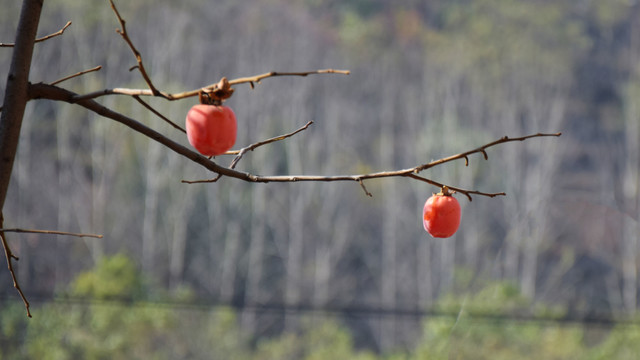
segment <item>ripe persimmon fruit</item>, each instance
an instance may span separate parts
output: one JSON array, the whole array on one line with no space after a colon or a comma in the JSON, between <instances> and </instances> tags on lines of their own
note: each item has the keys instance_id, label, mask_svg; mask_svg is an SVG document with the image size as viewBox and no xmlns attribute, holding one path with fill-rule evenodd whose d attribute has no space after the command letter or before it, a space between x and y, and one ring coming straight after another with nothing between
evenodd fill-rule
<instances>
[{"instance_id":1,"label":"ripe persimmon fruit","mask_svg":"<svg viewBox=\"0 0 640 360\"><path fill-rule=\"evenodd\" d=\"M426 201L423 210L423 225L425 230L432 236L436 238L446 238L450 237L456 232L459 227L461 219L461 209L457 199L454 198L445 185L440 193L434 194Z\"/></svg>"},{"instance_id":2,"label":"ripe persimmon fruit","mask_svg":"<svg viewBox=\"0 0 640 360\"><path fill-rule=\"evenodd\" d=\"M220 105L199 104L193 106L186 115L186 131L189 142L197 151L206 156L213 156L222 154L229 150L235 144L237 132L237 123L235 115L232 109L226 106Z\"/></svg>"}]
</instances>

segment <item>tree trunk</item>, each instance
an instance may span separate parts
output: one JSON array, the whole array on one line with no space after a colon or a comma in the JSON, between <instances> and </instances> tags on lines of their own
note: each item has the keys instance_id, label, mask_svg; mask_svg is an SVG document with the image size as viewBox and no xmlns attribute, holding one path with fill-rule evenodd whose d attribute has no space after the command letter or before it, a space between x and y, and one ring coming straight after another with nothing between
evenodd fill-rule
<instances>
[{"instance_id":1,"label":"tree trunk","mask_svg":"<svg viewBox=\"0 0 640 360\"><path fill-rule=\"evenodd\" d=\"M10 180L18 144L21 127L28 96L28 83L34 45L43 3L43 0L24 0L22 7L11 64L6 84L2 113L0 113L0 209L3 208Z\"/></svg>"}]
</instances>

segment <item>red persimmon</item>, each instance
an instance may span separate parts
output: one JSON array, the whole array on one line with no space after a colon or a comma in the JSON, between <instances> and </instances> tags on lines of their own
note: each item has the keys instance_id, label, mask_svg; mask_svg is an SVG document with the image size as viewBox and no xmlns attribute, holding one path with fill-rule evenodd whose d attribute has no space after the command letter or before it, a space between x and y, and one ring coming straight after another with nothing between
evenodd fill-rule
<instances>
[{"instance_id":1,"label":"red persimmon","mask_svg":"<svg viewBox=\"0 0 640 360\"><path fill-rule=\"evenodd\" d=\"M460 224L461 216L461 209L457 200L451 194L445 186L441 192L430 197L426 202L423 209L423 225L425 230L432 236L438 238L444 238L451 237L457 230Z\"/></svg>"},{"instance_id":2,"label":"red persimmon","mask_svg":"<svg viewBox=\"0 0 640 360\"><path fill-rule=\"evenodd\" d=\"M203 155L208 156L220 155L229 150L235 143L237 132L237 123L235 115L230 107L219 105L198 104L192 107L187 114L186 119L186 130L189 143L199 152Z\"/></svg>"}]
</instances>

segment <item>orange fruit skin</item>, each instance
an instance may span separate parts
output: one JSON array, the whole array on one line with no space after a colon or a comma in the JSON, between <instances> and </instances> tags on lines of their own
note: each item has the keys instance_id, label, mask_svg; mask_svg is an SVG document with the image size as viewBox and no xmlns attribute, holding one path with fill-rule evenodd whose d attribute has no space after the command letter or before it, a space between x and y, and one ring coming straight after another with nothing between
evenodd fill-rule
<instances>
[{"instance_id":1,"label":"orange fruit skin","mask_svg":"<svg viewBox=\"0 0 640 360\"><path fill-rule=\"evenodd\" d=\"M452 196L447 196L440 194L433 194L425 203L423 210L423 227L432 237L439 238L447 238L453 236L459 227L461 219L461 209L457 200Z\"/></svg>"},{"instance_id":2,"label":"orange fruit skin","mask_svg":"<svg viewBox=\"0 0 640 360\"><path fill-rule=\"evenodd\" d=\"M235 115L232 109L228 107L220 105L213 105L199 104L192 107L187 114L186 119L186 130L189 143L199 152L203 155L208 156L220 155L229 150L235 143L237 132L237 123Z\"/></svg>"}]
</instances>

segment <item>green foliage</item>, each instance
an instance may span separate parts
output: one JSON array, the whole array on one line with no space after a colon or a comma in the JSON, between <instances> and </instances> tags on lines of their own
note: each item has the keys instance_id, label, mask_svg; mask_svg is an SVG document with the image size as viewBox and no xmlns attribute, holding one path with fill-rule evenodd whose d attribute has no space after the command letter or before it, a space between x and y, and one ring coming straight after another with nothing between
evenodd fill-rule
<instances>
[{"instance_id":1,"label":"green foliage","mask_svg":"<svg viewBox=\"0 0 640 360\"><path fill-rule=\"evenodd\" d=\"M489 314L513 313L526 309L529 301L521 295L517 287L511 283L501 282L498 282L489 284L475 294L468 294L462 297L457 295L449 294L443 297L436 307L446 312L456 311L462 308L465 311Z\"/></svg>"},{"instance_id":2,"label":"green foliage","mask_svg":"<svg viewBox=\"0 0 640 360\"><path fill-rule=\"evenodd\" d=\"M449 295L440 302L439 308L446 312L458 313L456 317L428 319L424 325L424 335L415 352L415 359L441 359L445 358L464 359L549 359L582 358L587 351L583 343L583 331L579 328L565 325L551 324L515 320L500 317L505 314L526 314L531 303L523 297L515 286L507 283L492 283L473 295L455 296Z\"/></svg>"},{"instance_id":3,"label":"green foliage","mask_svg":"<svg viewBox=\"0 0 640 360\"><path fill-rule=\"evenodd\" d=\"M594 348L588 359L598 360L613 359L635 359L640 352L640 326L634 325L620 324L613 329L605 340L599 346Z\"/></svg>"},{"instance_id":4,"label":"green foliage","mask_svg":"<svg viewBox=\"0 0 640 360\"><path fill-rule=\"evenodd\" d=\"M629 9L629 2L625 0L612 0L605 2L594 1L591 5L591 16L598 26L604 28L611 28L625 18Z\"/></svg>"},{"instance_id":5,"label":"green foliage","mask_svg":"<svg viewBox=\"0 0 640 360\"><path fill-rule=\"evenodd\" d=\"M302 332L295 334L291 333L287 333L278 338L263 342L258 345L255 355L255 359L262 359L266 360L271 359L301 359L310 360L333 359L339 360L344 359L357 359L364 360L377 358L372 354L365 352L358 352L354 350L350 333L334 321L328 320L323 320L319 321L310 321L304 322Z\"/></svg>"},{"instance_id":6,"label":"green foliage","mask_svg":"<svg viewBox=\"0 0 640 360\"><path fill-rule=\"evenodd\" d=\"M117 298L133 298L140 292L142 283L140 275L131 259L121 253L114 256L101 259L93 270L82 273L77 277L71 286L70 295L103 300Z\"/></svg>"},{"instance_id":7,"label":"green foliage","mask_svg":"<svg viewBox=\"0 0 640 360\"><path fill-rule=\"evenodd\" d=\"M255 349L251 348L248 336L241 331L234 310L221 308L214 311L199 309L173 309L168 306L139 302L125 303L93 299L91 303L51 303L34 309L34 319L27 320L16 301L0 311L0 343L2 347L0 359L128 359L132 358L161 359L189 358L194 359L299 359L310 360L331 359L386 360L453 359L632 359L640 350L640 327L626 324L613 328L598 346L588 346L582 326L576 325L514 320L500 315L523 313L532 307L530 301L522 296L516 287L507 283L492 283L472 294L448 295L437 304L438 309L453 316L430 317L425 320L422 336L413 350L380 355L355 349L350 332L334 320L315 317L301 320L300 330L294 333L286 332L280 336L258 342ZM85 279L90 274L102 273L97 279L120 272L126 263L121 254L105 259L92 270L79 277Z\"/></svg>"},{"instance_id":8,"label":"green foliage","mask_svg":"<svg viewBox=\"0 0 640 360\"><path fill-rule=\"evenodd\" d=\"M13 360L22 359L23 351L21 348L22 343L24 342L27 322L22 302L14 302L12 303L0 303L0 360Z\"/></svg>"},{"instance_id":9,"label":"green foliage","mask_svg":"<svg viewBox=\"0 0 640 360\"><path fill-rule=\"evenodd\" d=\"M462 313L458 319L438 319L427 321L424 330L425 335L415 352L415 359L439 359L443 358L468 359L564 359L569 357L582 358L586 352L582 339L582 330L571 327L512 321L488 321L484 319L478 321Z\"/></svg>"},{"instance_id":10,"label":"green foliage","mask_svg":"<svg viewBox=\"0 0 640 360\"><path fill-rule=\"evenodd\" d=\"M221 359L240 359L248 347L247 337L242 335L237 327L235 314L229 310L222 309L214 311L177 311L168 306L137 301L127 303L122 301L142 292L140 275L130 259L120 254L100 260L95 268L82 274L73 282L69 293L73 296L84 296L89 303L80 302L62 303L53 302L33 309L34 319L26 320L18 302L2 309L0 313L2 336L11 345L2 347L2 356L12 359L69 359L73 358L90 359L175 359L182 358L209 359L213 353ZM183 295L189 291L180 291Z\"/></svg>"},{"instance_id":11,"label":"green foliage","mask_svg":"<svg viewBox=\"0 0 640 360\"><path fill-rule=\"evenodd\" d=\"M96 359L127 359L133 354L138 358L153 354L150 358L173 358L165 350L159 353L160 344L171 344L174 338L170 331L175 327L176 319L169 308L142 306L132 303L130 307L119 302L100 302L114 299L123 300L136 298L142 291L140 275L132 261L125 255L120 254L101 259L92 270L80 274L72 284L69 293L72 297L83 297L92 301L88 307L81 304L60 307L58 304L47 305L34 311L34 315L38 320L29 323L28 332L29 343L28 352L32 358L43 359L60 359L73 358Z\"/></svg>"}]
</instances>

